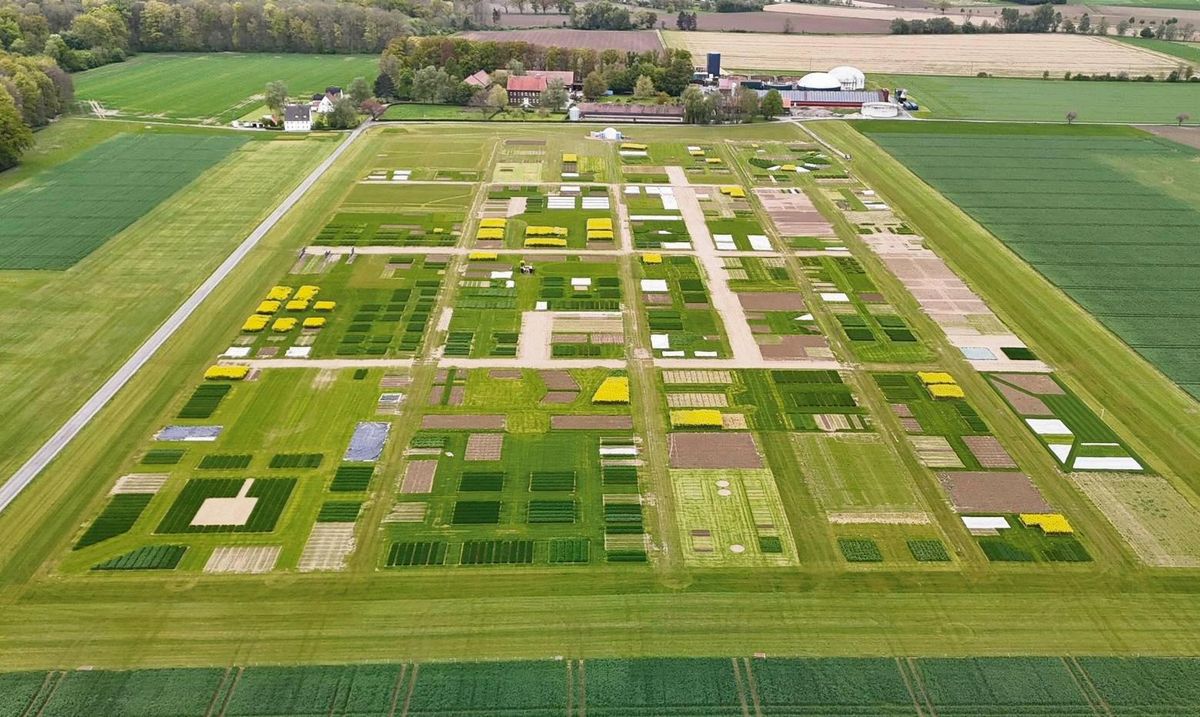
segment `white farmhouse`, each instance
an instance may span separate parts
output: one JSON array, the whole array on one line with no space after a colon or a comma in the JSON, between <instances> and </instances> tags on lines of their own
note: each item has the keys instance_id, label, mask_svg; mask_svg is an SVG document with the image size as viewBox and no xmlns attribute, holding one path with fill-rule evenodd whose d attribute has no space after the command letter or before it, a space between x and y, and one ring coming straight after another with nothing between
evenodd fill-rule
<instances>
[{"instance_id":1,"label":"white farmhouse","mask_svg":"<svg viewBox=\"0 0 1200 717\"><path fill-rule=\"evenodd\" d=\"M306 132L311 130L312 126L312 117L311 106L306 104L290 104L285 106L284 111L284 130L290 132Z\"/></svg>"}]
</instances>

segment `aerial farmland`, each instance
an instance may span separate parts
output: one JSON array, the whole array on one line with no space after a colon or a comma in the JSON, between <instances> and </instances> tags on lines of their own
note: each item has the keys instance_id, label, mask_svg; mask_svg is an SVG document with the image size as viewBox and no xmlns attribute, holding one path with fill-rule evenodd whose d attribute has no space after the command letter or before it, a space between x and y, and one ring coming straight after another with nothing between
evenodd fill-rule
<instances>
[{"instance_id":1,"label":"aerial farmland","mask_svg":"<svg viewBox=\"0 0 1200 717\"><path fill-rule=\"evenodd\" d=\"M0 316L5 348L0 499L0 715L1008 715L1174 715L1200 712L1200 445L1196 228L1200 226L1200 150L1132 126L868 120L622 127L622 139L601 139L590 124L372 122L350 133L275 134L145 122L165 108L144 105L134 121L67 119L44 132L74 148L35 155L32 180L0 185L0 292L14 309ZM211 96L173 117L234 117L245 93L211 85ZM1136 48L1096 40L1130 62L1157 62ZM45 221L46 203L70 208Z\"/></svg>"}]
</instances>

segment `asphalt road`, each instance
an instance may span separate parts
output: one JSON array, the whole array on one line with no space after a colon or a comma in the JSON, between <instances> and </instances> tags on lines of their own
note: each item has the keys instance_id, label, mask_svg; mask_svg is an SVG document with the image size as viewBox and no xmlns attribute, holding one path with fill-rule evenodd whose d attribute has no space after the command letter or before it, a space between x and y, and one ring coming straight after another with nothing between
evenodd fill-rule
<instances>
[{"instance_id":1,"label":"asphalt road","mask_svg":"<svg viewBox=\"0 0 1200 717\"><path fill-rule=\"evenodd\" d=\"M233 251L195 291L82 406L45 444L0 487L0 512L4 511L52 461L95 417L120 390L187 320L259 242L308 191L349 147L369 126L371 122L365 122L351 134L287 196L285 200Z\"/></svg>"}]
</instances>

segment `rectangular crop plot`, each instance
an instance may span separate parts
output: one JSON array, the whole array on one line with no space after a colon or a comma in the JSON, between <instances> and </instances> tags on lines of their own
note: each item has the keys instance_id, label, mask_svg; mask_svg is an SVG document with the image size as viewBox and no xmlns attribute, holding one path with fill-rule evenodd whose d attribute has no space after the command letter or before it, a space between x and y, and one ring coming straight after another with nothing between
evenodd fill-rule
<instances>
[{"instance_id":1,"label":"rectangular crop plot","mask_svg":"<svg viewBox=\"0 0 1200 717\"><path fill-rule=\"evenodd\" d=\"M66 269L79 261L246 142L246 138L233 135L203 135L157 132L119 135L58 166L39 173L30 184L4 191L0 198L0 269Z\"/></svg>"},{"instance_id":2,"label":"rectangular crop plot","mask_svg":"<svg viewBox=\"0 0 1200 717\"><path fill-rule=\"evenodd\" d=\"M264 479L218 478L189 480L156 529L157 533L226 532L273 532L296 483L296 479ZM219 517L210 522L198 524L194 522L211 500L240 499L254 501L248 513L231 516L227 522L221 522ZM245 484L252 481L252 485L247 488Z\"/></svg>"},{"instance_id":3,"label":"rectangular crop plot","mask_svg":"<svg viewBox=\"0 0 1200 717\"><path fill-rule=\"evenodd\" d=\"M456 525L489 524L495 524L499 523L501 505L500 501L458 501L454 508L452 523Z\"/></svg>"},{"instance_id":4,"label":"rectangular crop plot","mask_svg":"<svg viewBox=\"0 0 1200 717\"><path fill-rule=\"evenodd\" d=\"M922 659L915 661L915 668L928 695L938 714L1052 714L1064 717L1084 717L1094 714L1075 677L1062 659L1050 657L1016 657L1012 658L950 659Z\"/></svg>"},{"instance_id":5,"label":"rectangular crop plot","mask_svg":"<svg viewBox=\"0 0 1200 717\"><path fill-rule=\"evenodd\" d=\"M152 545L139 548L96 565L91 569L101 571L150 570L175 569L187 550L187 546L175 545Z\"/></svg>"},{"instance_id":6,"label":"rectangular crop plot","mask_svg":"<svg viewBox=\"0 0 1200 717\"><path fill-rule=\"evenodd\" d=\"M533 563L534 542L530 540L483 540L479 541L467 541L463 545L460 563L464 565L518 564L529 564Z\"/></svg>"},{"instance_id":7,"label":"rectangular crop plot","mask_svg":"<svg viewBox=\"0 0 1200 717\"><path fill-rule=\"evenodd\" d=\"M539 661L470 663L460 662L431 663L420 665L407 705L407 717L446 717L450 715L505 715L537 717L566 714L568 710L568 694L565 665L560 661L543 660Z\"/></svg>"},{"instance_id":8,"label":"rectangular crop plot","mask_svg":"<svg viewBox=\"0 0 1200 717\"><path fill-rule=\"evenodd\" d=\"M630 715L694 715L738 717L743 714L732 662L727 659L667 659L591 660L586 661L587 713L593 717L626 717Z\"/></svg>"},{"instance_id":9,"label":"rectangular crop plot","mask_svg":"<svg viewBox=\"0 0 1200 717\"><path fill-rule=\"evenodd\" d=\"M114 496L98 517L93 522L75 545L75 549L80 549L128 532L152 499L153 494L120 494Z\"/></svg>"},{"instance_id":10,"label":"rectangular crop plot","mask_svg":"<svg viewBox=\"0 0 1200 717\"><path fill-rule=\"evenodd\" d=\"M447 544L443 541L418 541L416 542L401 542L393 543L389 551L386 563L388 567L438 565L444 564L447 551Z\"/></svg>"}]
</instances>

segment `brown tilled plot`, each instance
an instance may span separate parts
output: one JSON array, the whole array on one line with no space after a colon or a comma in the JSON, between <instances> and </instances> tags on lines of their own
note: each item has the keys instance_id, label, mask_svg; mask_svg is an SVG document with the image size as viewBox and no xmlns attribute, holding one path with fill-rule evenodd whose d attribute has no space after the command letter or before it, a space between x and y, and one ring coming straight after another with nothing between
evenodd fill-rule
<instances>
[{"instance_id":1,"label":"brown tilled plot","mask_svg":"<svg viewBox=\"0 0 1200 717\"><path fill-rule=\"evenodd\" d=\"M551 429L558 430L628 430L633 428L632 416L592 416L570 415L557 415L550 418Z\"/></svg>"},{"instance_id":2,"label":"brown tilled plot","mask_svg":"<svg viewBox=\"0 0 1200 717\"><path fill-rule=\"evenodd\" d=\"M574 391L549 391L542 397L541 404L568 404L573 402L578 398L578 393Z\"/></svg>"},{"instance_id":3,"label":"brown tilled plot","mask_svg":"<svg viewBox=\"0 0 1200 717\"><path fill-rule=\"evenodd\" d=\"M748 311L799 311L805 309L805 303L802 295L798 292L746 292L737 294L738 299L744 309Z\"/></svg>"},{"instance_id":4,"label":"brown tilled plot","mask_svg":"<svg viewBox=\"0 0 1200 717\"><path fill-rule=\"evenodd\" d=\"M828 354L828 342L824 337L815 335L792 335L779 337L777 341L771 343L759 342L761 356L765 359L776 360L796 359L810 357L820 357Z\"/></svg>"},{"instance_id":5,"label":"brown tilled plot","mask_svg":"<svg viewBox=\"0 0 1200 717\"><path fill-rule=\"evenodd\" d=\"M763 467L763 461L752 433L672 433L669 437L670 468L734 469Z\"/></svg>"},{"instance_id":6,"label":"brown tilled plot","mask_svg":"<svg viewBox=\"0 0 1200 717\"><path fill-rule=\"evenodd\" d=\"M496 433L479 433L469 435L464 456L465 461L497 461L501 459L503 446L504 434Z\"/></svg>"},{"instance_id":7,"label":"brown tilled plot","mask_svg":"<svg viewBox=\"0 0 1200 717\"><path fill-rule=\"evenodd\" d=\"M465 415L427 415L423 417L421 427L425 429L476 430L505 430L505 414L467 414Z\"/></svg>"},{"instance_id":8,"label":"brown tilled plot","mask_svg":"<svg viewBox=\"0 0 1200 717\"><path fill-rule=\"evenodd\" d=\"M950 497L953 506L957 512L1024 513L1042 513L1053 511L1032 481L1022 473L1014 472L942 472L938 477Z\"/></svg>"},{"instance_id":9,"label":"brown tilled plot","mask_svg":"<svg viewBox=\"0 0 1200 717\"><path fill-rule=\"evenodd\" d=\"M510 380L523 378L523 373L521 369L494 368L489 370L489 378L493 380Z\"/></svg>"},{"instance_id":10,"label":"brown tilled plot","mask_svg":"<svg viewBox=\"0 0 1200 717\"><path fill-rule=\"evenodd\" d=\"M1021 416L1050 416L1054 415L1048 406L1040 399L1015 387L997 381L994 385L998 391L1012 406Z\"/></svg>"},{"instance_id":11,"label":"brown tilled plot","mask_svg":"<svg viewBox=\"0 0 1200 717\"><path fill-rule=\"evenodd\" d=\"M437 460L421 460L409 462L401 486L401 493L431 493L438 464Z\"/></svg>"},{"instance_id":12,"label":"brown tilled plot","mask_svg":"<svg viewBox=\"0 0 1200 717\"><path fill-rule=\"evenodd\" d=\"M832 225L815 207L807 195L800 192L794 193L780 189L765 188L754 190L772 221L782 236L829 236L834 234Z\"/></svg>"},{"instance_id":13,"label":"brown tilled plot","mask_svg":"<svg viewBox=\"0 0 1200 717\"><path fill-rule=\"evenodd\" d=\"M971 452L984 468L1015 468L1016 464L998 440L992 436L964 436L963 440Z\"/></svg>"},{"instance_id":14,"label":"brown tilled plot","mask_svg":"<svg viewBox=\"0 0 1200 717\"><path fill-rule=\"evenodd\" d=\"M1065 395L1065 390L1047 374L1017 374L1007 373L1005 374L995 374L996 378L1030 392L1043 395Z\"/></svg>"},{"instance_id":15,"label":"brown tilled plot","mask_svg":"<svg viewBox=\"0 0 1200 717\"><path fill-rule=\"evenodd\" d=\"M564 370L543 370L539 372L539 376L548 390L553 391L578 391L579 387L577 383L568 371Z\"/></svg>"}]
</instances>

